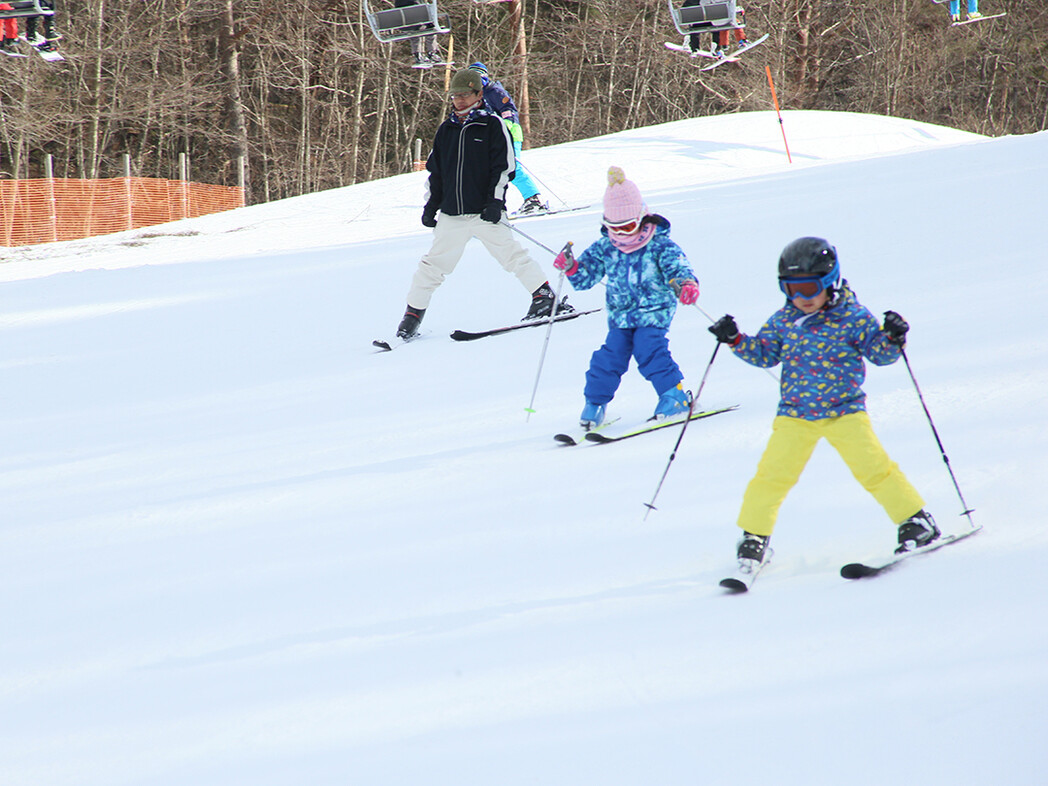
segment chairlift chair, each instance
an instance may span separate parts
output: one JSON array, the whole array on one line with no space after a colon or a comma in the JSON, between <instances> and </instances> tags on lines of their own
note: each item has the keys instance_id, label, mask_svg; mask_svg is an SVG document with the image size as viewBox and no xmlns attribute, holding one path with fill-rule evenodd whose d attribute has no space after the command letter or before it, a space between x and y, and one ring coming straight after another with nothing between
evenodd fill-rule
<instances>
[{"instance_id":1,"label":"chairlift chair","mask_svg":"<svg viewBox=\"0 0 1048 786\"><path fill-rule=\"evenodd\" d=\"M688 0L668 0L669 8L676 28L682 35L686 36L696 33L713 32L741 27L736 23L737 5L736 0L699 0L699 4L685 5Z\"/></svg>"},{"instance_id":2,"label":"chairlift chair","mask_svg":"<svg viewBox=\"0 0 1048 786\"><path fill-rule=\"evenodd\" d=\"M368 0L363 0L363 9L373 33L380 42L390 42L450 32L447 15L438 12L436 0L420 0L414 5L373 11Z\"/></svg>"},{"instance_id":3,"label":"chairlift chair","mask_svg":"<svg viewBox=\"0 0 1048 786\"><path fill-rule=\"evenodd\" d=\"M1 2L12 7L8 10L0 10L0 19L19 18L42 16L53 16L55 11L51 8L46 8L42 7L39 0L0 0Z\"/></svg>"}]
</instances>

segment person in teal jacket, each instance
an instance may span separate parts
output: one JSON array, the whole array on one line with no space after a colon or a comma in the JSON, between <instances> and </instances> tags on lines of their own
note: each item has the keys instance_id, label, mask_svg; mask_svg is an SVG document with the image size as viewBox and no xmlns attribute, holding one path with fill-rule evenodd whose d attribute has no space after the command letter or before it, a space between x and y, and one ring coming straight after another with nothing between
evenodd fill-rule
<instances>
[{"instance_id":1,"label":"person in teal jacket","mask_svg":"<svg viewBox=\"0 0 1048 786\"><path fill-rule=\"evenodd\" d=\"M653 386L659 398L653 418L665 418L688 410L691 401L681 387L682 373L669 352L667 333L679 302L692 305L699 295L697 280L682 249L670 238L670 222L662 216L649 214L636 184L626 179L622 168L611 167L608 174L609 184L604 197L604 215L601 238L588 247L576 260L571 256L570 247L556 258L553 266L565 272L574 290L588 290L606 278L606 297L609 331L603 346L593 354L584 387L585 404L579 424L589 430L603 423L607 404L612 400L632 357L637 360L638 370Z\"/></svg>"},{"instance_id":2,"label":"person in teal jacket","mask_svg":"<svg viewBox=\"0 0 1048 786\"><path fill-rule=\"evenodd\" d=\"M771 436L754 477L746 489L738 521L743 533L736 552L743 570L751 570L768 558L767 545L782 503L799 478L817 444L823 437L836 449L861 485L879 502L898 529L899 552L929 544L941 535L931 515L924 511L924 501L877 439L867 414L864 394L865 360L882 367L899 360L909 326L896 312L886 311L883 328L869 310L860 304L841 274L836 249L822 238L802 237L786 246L779 260L780 287L788 302L771 316L755 336L742 335L730 314L723 317L708 329L736 355L752 365L767 368L782 364L780 400Z\"/></svg>"}]
</instances>

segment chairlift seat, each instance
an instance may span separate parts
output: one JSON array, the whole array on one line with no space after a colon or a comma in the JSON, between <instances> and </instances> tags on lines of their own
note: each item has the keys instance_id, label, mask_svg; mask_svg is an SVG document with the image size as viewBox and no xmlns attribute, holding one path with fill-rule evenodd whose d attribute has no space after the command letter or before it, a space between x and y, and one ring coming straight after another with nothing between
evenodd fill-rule
<instances>
[{"instance_id":1,"label":"chairlift seat","mask_svg":"<svg viewBox=\"0 0 1048 786\"><path fill-rule=\"evenodd\" d=\"M40 16L53 16L55 11L51 8L46 8L42 7L39 0L0 0L0 4L5 4L11 6L9 10L0 10L0 19L33 17Z\"/></svg>"},{"instance_id":2,"label":"chairlift seat","mask_svg":"<svg viewBox=\"0 0 1048 786\"><path fill-rule=\"evenodd\" d=\"M673 0L668 0L670 11L677 30L683 35L688 35L696 33L740 28L736 21L736 0L700 0L700 4L692 5L683 5Z\"/></svg>"},{"instance_id":3,"label":"chairlift seat","mask_svg":"<svg viewBox=\"0 0 1048 786\"><path fill-rule=\"evenodd\" d=\"M446 17L439 14L435 0L431 2L420 2L414 5L374 11L370 8L368 0L363 0L363 7L370 26L373 33L379 41L389 42L451 32L446 22Z\"/></svg>"}]
</instances>

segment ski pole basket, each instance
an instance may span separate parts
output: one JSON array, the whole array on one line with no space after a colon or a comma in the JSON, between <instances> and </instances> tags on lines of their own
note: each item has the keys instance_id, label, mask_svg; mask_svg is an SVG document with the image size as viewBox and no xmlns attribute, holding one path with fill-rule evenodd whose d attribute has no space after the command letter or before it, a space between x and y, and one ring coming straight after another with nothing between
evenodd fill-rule
<instances>
[{"instance_id":1,"label":"ski pole basket","mask_svg":"<svg viewBox=\"0 0 1048 786\"><path fill-rule=\"evenodd\" d=\"M376 11L372 9L368 0L363 0L363 10L373 33L380 42L390 42L450 32L447 15L441 14L438 10L436 0Z\"/></svg>"},{"instance_id":2,"label":"ski pole basket","mask_svg":"<svg viewBox=\"0 0 1048 786\"><path fill-rule=\"evenodd\" d=\"M31 17L42 16L54 16L54 8L42 6L40 0L4 0L3 4L10 6L10 9L0 9L0 19Z\"/></svg>"},{"instance_id":3,"label":"ski pole basket","mask_svg":"<svg viewBox=\"0 0 1048 786\"><path fill-rule=\"evenodd\" d=\"M676 0L667 0L676 29L684 36L696 33L734 29L740 27L736 22L736 0Z\"/></svg>"}]
</instances>

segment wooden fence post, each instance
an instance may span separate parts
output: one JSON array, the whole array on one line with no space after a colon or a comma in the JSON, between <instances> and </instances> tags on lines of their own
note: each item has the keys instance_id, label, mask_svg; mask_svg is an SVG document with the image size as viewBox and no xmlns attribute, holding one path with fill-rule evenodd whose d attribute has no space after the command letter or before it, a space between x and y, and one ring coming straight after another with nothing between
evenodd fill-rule
<instances>
[{"instance_id":1,"label":"wooden fence post","mask_svg":"<svg viewBox=\"0 0 1048 786\"><path fill-rule=\"evenodd\" d=\"M123 158L124 198L125 198L126 220L126 230L134 229L131 178L130 154L124 153Z\"/></svg>"},{"instance_id":2,"label":"wooden fence post","mask_svg":"<svg viewBox=\"0 0 1048 786\"><path fill-rule=\"evenodd\" d=\"M58 240L57 231L57 209L53 169L53 154L47 154L45 158L45 173L48 184L48 203L49 233L50 241L54 242Z\"/></svg>"}]
</instances>

